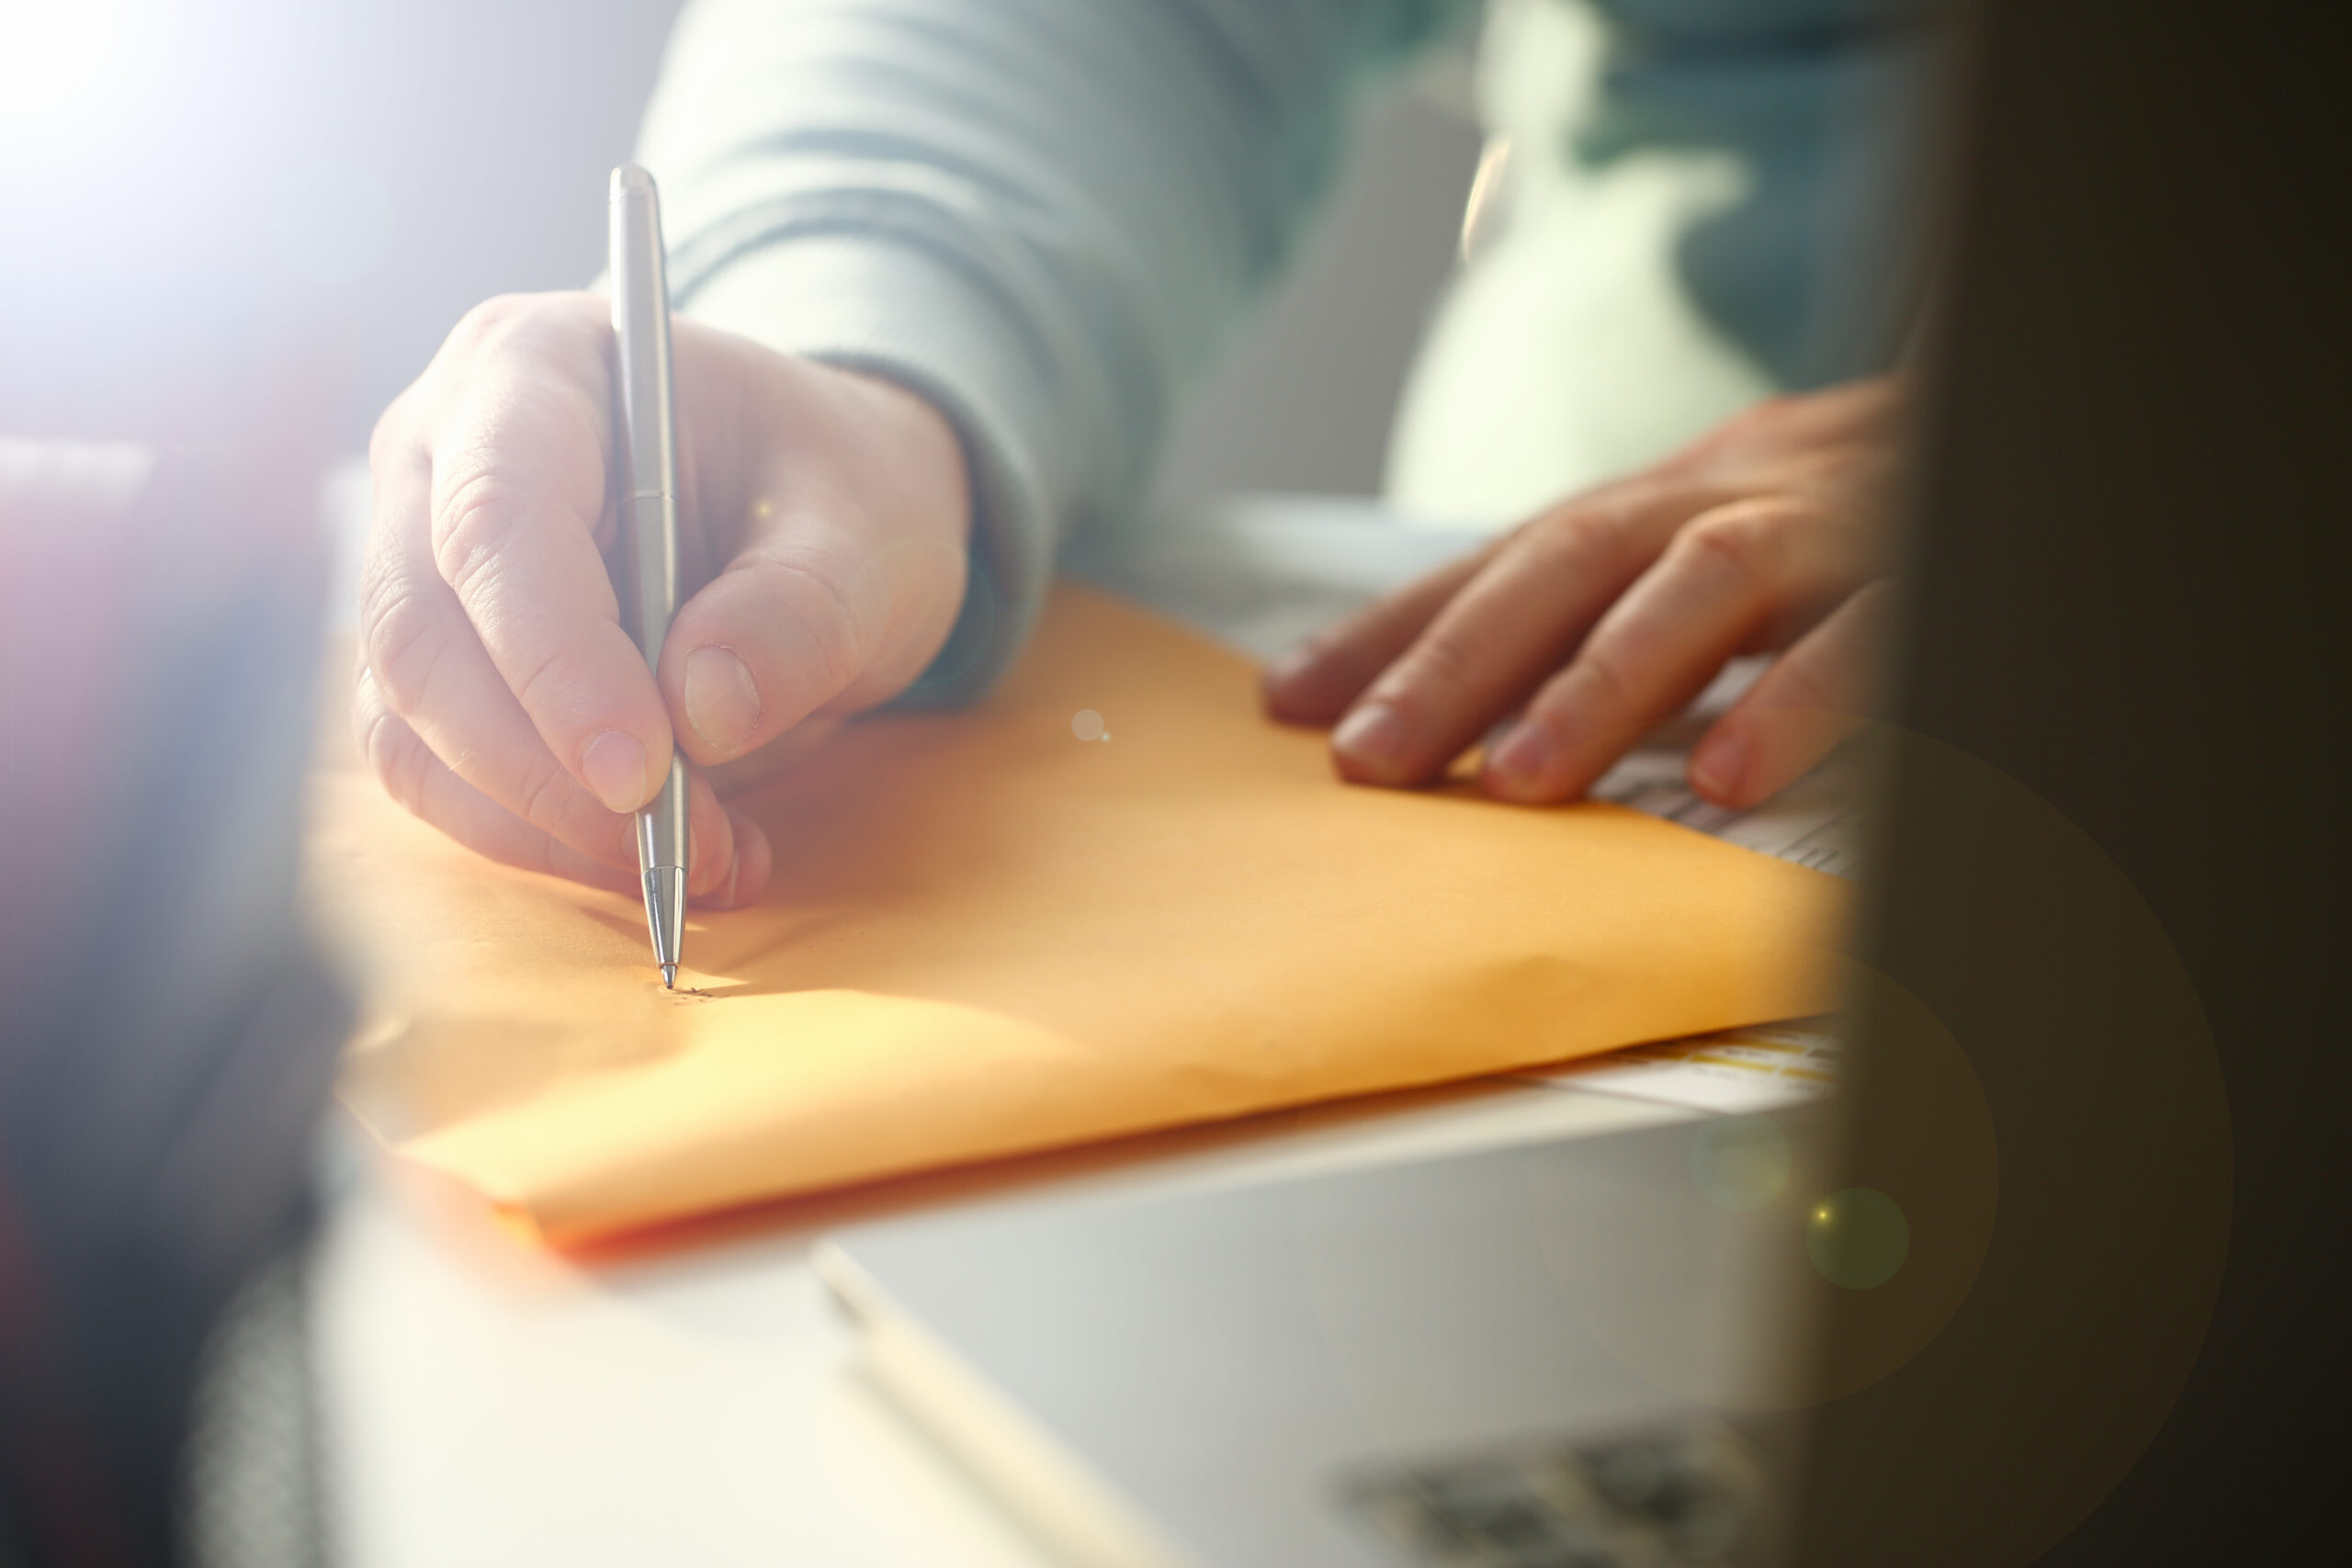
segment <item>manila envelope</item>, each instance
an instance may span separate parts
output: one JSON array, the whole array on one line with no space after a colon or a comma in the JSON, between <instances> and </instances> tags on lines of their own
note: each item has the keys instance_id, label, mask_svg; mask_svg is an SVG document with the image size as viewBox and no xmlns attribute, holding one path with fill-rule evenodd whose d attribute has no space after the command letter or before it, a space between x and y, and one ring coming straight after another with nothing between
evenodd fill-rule
<instances>
[{"instance_id":1,"label":"manila envelope","mask_svg":"<svg viewBox=\"0 0 2352 1568\"><path fill-rule=\"evenodd\" d=\"M1246 660L1116 598L1062 587L1016 671L970 711L870 716L744 803L772 838L776 873L758 907L689 916L678 993L662 988L636 901L485 863L401 812L353 757L323 770L314 805L310 894L344 940L365 992L343 1097L400 1156L455 1178L559 1245L819 1188L1340 1097L1482 1075L1671 1037L1826 1010L1834 1002L1841 883L1602 803L1539 809L1488 803L1464 787L1392 793L1336 783L1320 737L1264 720Z\"/></svg>"}]
</instances>

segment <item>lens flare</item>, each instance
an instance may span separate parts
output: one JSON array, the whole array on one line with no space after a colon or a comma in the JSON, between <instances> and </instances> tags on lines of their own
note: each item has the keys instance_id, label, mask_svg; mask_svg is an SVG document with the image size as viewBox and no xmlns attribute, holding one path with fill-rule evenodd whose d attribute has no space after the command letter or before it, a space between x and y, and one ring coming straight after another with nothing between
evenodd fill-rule
<instances>
[{"instance_id":1,"label":"lens flare","mask_svg":"<svg viewBox=\"0 0 2352 1568\"><path fill-rule=\"evenodd\" d=\"M1907 1256L1909 1238L1908 1223L1900 1207L1885 1194L1867 1188L1848 1188L1817 1201L1807 1218L1806 1247L1815 1267L1825 1279L1843 1289L1860 1291L1882 1286L1895 1276Z\"/></svg>"}]
</instances>

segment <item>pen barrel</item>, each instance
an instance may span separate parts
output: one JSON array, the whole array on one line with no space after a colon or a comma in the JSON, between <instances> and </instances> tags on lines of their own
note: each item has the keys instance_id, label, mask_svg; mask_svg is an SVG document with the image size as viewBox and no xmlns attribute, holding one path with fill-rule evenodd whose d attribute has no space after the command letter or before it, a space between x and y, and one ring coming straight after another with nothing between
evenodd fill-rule
<instances>
[{"instance_id":1,"label":"pen barrel","mask_svg":"<svg viewBox=\"0 0 2352 1568\"><path fill-rule=\"evenodd\" d=\"M636 165L623 165L612 176L609 208L609 266L616 352L614 364L622 486L618 511L628 581L621 593L622 610L649 668L655 671L679 597L678 536L679 509L669 310L658 199L650 175ZM635 821L650 940L667 983L680 957L688 851L685 763L674 749L663 786Z\"/></svg>"},{"instance_id":2,"label":"pen barrel","mask_svg":"<svg viewBox=\"0 0 2352 1568\"><path fill-rule=\"evenodd\" d=\"M637 641L650 669L658 670L660 655L679 598L676 501L673 497L630 495L619 510L628 577L622 600L629 634Z\"/></svg>"},{"instance_id":3,"label":"pen barrel","mask_svg":"<svg viewBox=\"0 0 2352 1568\"><path fill-rule=\"evenodd\" d=\"M641 873L666 867L684 869L687 864L687 779L684 760L674 752L662 791L636 818L638 851Z\"/></svg>"},{"instance_id":4,"label":"pen barrel","mask_svg":"<svg viewBox=\"0 0 2352 1568\"><path fill-rule=\"evenodd\" d=\"M614 171L610 192L608 241L622 504L618 507L629 579L622 598L630 630L651 669L656 666L678 598L676 440L669 310L658 197L650 175L632 164Z\"/></svg>"}]
</instances>

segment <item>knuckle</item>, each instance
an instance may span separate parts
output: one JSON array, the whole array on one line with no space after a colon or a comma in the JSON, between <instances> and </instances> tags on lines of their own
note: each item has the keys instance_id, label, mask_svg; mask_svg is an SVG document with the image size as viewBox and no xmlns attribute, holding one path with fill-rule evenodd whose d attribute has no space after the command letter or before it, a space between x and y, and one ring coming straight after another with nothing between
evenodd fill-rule
<instances>
[{"instance_id":1,"label":"knuckle","mask_svg":"<svg viewBox=\"0 0 2352 1568\"><path fill-rule=\"evenodd\" d=\"M526 712L538 716L544 710L549 685L562 686L572 667L560 646L550 646L541 649L519 680L510 687Z\"/></svg>"},{"instance_id":2,"label":"knuckle","mask_svg":"<svg viewBox=\"0 0 2352 1568\"><path fill-rule=\"evenodd\" d=\"M523 520L525 508L511 481L491 468L474 468L460 474L447 491L435 496L432 517L432 540L435 560L446 581L461 594L507 545Z\"/></svg>"},{"instance_id":3,"label":"knuckle","mask_svg":"<svg viewBox=\"0 0 2352 1568\"><path fill-rule=\"evenodd\" d=\"M1625 705L1632 690L1618 651L1598 641L1585 649L1576 660L1573 689L1570 682L1562 682L1560 695L1566 705L1597 710L1614 710Z\"/></svg>"},{"instance_id":4,"label":"knuckle","mask_svg":"<svg viewBox=\"0 0 2352 1568\"><path fill-rule=\"evenodd\" d=\"M1779 660L1775 670L1772 706L1783 708L1838 710L1842 706L1826 671L1817 667L1813 660L1792 654Z\"/></svg>"},{"instance_id":5,"label":"knuckle","mask_svg":"<svg viewBox=\"0 0 2352 1568\"><path fill-rule=\"evenodd\" d=\"M1443 626L1432 628L1417 646L1408 665L1408 680L1413 688L1456 691L1469 687L1476 682L1479 670L1487 662L1489 650L1485 638L1457 626Z\"/></svg>"},{"instance_id":6,"label":"knuckle","mask_svg":"<svg viewBox=\"0 0 2352 1568\"><path fill-rule=\"evenodd\" d=\"M827 687L835 691L846 688L865 668L868 638L851 596L831 572L820 566L770 558L762 563L776 600L795 617L808 640L808 657Z\"/></svg>"},{"instance_id":7,"label":"knuckle","mask_svg":"<svg viewBox=\"0 0 2352 1568\"><path fill-rule=\"evenodd\" d=\"M361 606L361 642L370 670L390 707L398 713L414 713L423 705L435 671L446 651L447 632L440 617L434 614L424 588L403 574L389 573L372 578L364 585Z\"/></svg>"},{"instance_id":8,"label":"knuckle","mask_svg":"<svg viewBox=\"0 0 2352 1568\"><path fill-rule=\"evenodd\" d=\"M452 330L435 364L447 374L468 374L485 362L519 355L584 374L591 360L600 362L604 314L592 296L532 293L509 293L492 297L469 309Z\"/></svg>"},{"instance_id":9,"label":"knuckle","mask_svg":"<svg viewBox=\"0 0 2352 1568\"><path fill-rule=\"evenodd\" d=\"M1615 506L1590 502L1553 515L1529 533L1526 545L1530 566L1541 572L1568 574L1612 571L1623 548L1624 526Z\"/></svg>"},{"instance_id":10,"label":"knuckle","mask_svg":"<svg viewBox=\"0 0 2352 1568\"><path fill-rule=\"evenodd\" d=\"M391 798L413 815L422 816L426 776L434 760L419 737L388 710L378 706L364 721L363 750L377 778Z\"/></svg>"},{"instance_id":11,"label":"knuckle","mask_svg":"<svg viewBox=\"0 0 2352 1568\"><path fill-rule=\"evenodd\" d=\"M1763 450L1778 448L1808 416L1808 405L1804 394L1780 392L1762 398L1728 417L1700 438L1690 449L1690 456L1703 466L1737 461Z\"/></svg>"},{"instance_id":12,"label":"knuckle","mask_svg":"<svg viewBox=\"0 0 2352 1568\"><path fill-rule=\"evenodd\" d=\"M1783 431L1804 417L1809 406L1803 394L1778 392L1761 399L1733 417L1725 428L1743 437L1769 436Z\"/></svg>"},{"instance_id":13,"label":"knuckle","mask_svg":"<svg viewBox=\"0 0 2352 1568\"><path fill-rule=\"evenodd\" d=\"M1688 563L1725 570L1744 580L1768 577L1780 554L1781 531L1786 520L1776 509L1746 506L1706 513L1685 526L1676 540L1676 551Z\"/></svg>"},{"instance_id":14,"label":"knuckle","mask_svg":"<svg viewBox=\"0 0 2352 1568\"><path fill-rule=\"evenodd\" d=\"M477 351L495 344L532 320L536 312L536 299L526 293L505 293L490 298L469 309L451 332L449 344L462 351Z\"/></svg>"},{"instance_id":15,"label":"knuckle","mask_svg":"<svg viewBox=\"0 0 2352 1568\"><path fill-rule=\"evenodd\" d=\"M557 837L561 837L560 829L566 818L571 797L570 778L550 756L535 761L526 772L520 795L523 819Z\"/></svg>"}]
</instances>

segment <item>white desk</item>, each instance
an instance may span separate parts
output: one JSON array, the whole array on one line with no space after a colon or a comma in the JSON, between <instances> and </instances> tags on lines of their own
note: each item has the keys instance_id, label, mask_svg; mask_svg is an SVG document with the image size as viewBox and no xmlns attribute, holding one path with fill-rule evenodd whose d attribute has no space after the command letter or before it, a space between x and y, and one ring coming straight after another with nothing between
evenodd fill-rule
<instances>
[{"instance_id":1,"label":"white desk","mask_svg":"<svg viewBox=\"0 0 2352 1568\"><path fill-rule=\"evenodd\" d=\"M807 1264L809 1241L827 1225L906 1205L972 1201L978 1190L1059 1182L1224 1182L1282 1170L1634 1127L1692 1113L1661 1104L1551 1085L1510 1081L1298 1112L1011 1164L979 1175L912 1180L886 1191L781 1206L666 1249L588 1262L551 1256L510 1240L469 1203L409 1191L404 1175L351 1136L316 1265L316 1331L331 1504L347 1568L770 1563L1035 1568L1046 1560L859 1377L852 1340ZM1404 529L1359 506L1255 503L1088 562L1087 570L1262 652L1471 543L1465 536Z\"/></svg>"},{"instance_id":2,"label":"white desk","mask_svg":"<svg viewBox=\"0 0 2352 1568\"><path fill-rule=\"evenodd\" d=\"M970 1201L954 1183L919 1183L883 1204L801 1206L723 1238L634 1259L588 1263L526 1251L480 1219L409 1201L377 1171L363 1171L336 1204L318 1265L316 1307L330 1483L348 1568L785 1562L834 1565L1040 1565L1046 1560L859 1378L851 1338L807 1264L808 1243L824 1224L910 1203ZM1046 1158L1017 1173L1023 1182L1215 1182L1284 1169L1641 1126L1689 1113L1642 1101L1532 1085L1505 1085L1320 1125L1313 1115L1263 1117L1237 1135L1141 1140L1090 1171Z\"/></svg>"}]
</instances>

